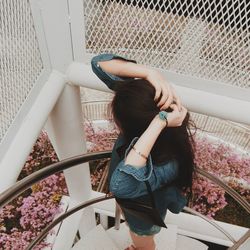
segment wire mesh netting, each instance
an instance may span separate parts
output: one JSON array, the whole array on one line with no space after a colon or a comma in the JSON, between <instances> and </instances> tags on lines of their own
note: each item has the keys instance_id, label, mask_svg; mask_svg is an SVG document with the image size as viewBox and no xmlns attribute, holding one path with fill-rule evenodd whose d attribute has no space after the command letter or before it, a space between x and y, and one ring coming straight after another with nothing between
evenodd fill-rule
<instances>
[{"instance_id":1,"label":"wire mesh netting","mask_svg":"<svg viewBox=\"0 0 250 250\"><path fill-rule=\"evenodd\" d=\"M43 68L41 57L39 50L32 19L30 5L28 0L1 0L0 3L0 143L28 95L34 86Z\"/></svg>"},{"instance_id":2,"label":"wire mesh netting","mask_svg":"<svg viewBox=\"0 0 250 250\"><path fill-rule=\"evenodd\" d=\"M87 52L92 53L111 52L133 58L142 63L188 75L221 82L244 88L250 88L250 37L249 33L250 25L250 1L234 0L199 0L195 1L187 0L176 0L172 1L158 0L83 0L84 4L86 47Z\"/></svg>"}]
</instances>

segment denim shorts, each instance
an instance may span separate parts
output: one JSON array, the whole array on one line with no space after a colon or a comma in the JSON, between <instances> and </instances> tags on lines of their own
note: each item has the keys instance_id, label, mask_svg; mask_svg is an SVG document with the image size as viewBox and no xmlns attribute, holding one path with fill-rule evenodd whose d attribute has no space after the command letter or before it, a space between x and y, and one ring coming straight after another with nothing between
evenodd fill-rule
<instances>
[{"instance_id":1,"label":"denim shorts","mask_svg":"<svg viewBox=\"0 0 250 250\"><path fill-rule=\"evenodd\" d=\"M129 214L124 214L124 216L126 219L126 223L131 231L137 235L142 236L149 236L154 235L160 232L161 228L160 226L150 224L135 217ZM164 220L166 216L166 212L162 214L161 215L162 219Z\"/></svg>"}]
</instances>

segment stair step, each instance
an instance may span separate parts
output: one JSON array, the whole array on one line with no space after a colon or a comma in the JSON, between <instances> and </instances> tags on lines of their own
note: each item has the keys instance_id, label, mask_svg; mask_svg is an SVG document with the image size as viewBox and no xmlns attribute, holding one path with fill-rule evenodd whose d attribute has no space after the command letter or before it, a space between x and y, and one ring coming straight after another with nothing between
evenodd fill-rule
<instances>
[{"instance_id":1,"label":"stair step","mask_svg":"<svg viewBox=\"0 0 250 250\"><path fill-rule=\"evenodd\" d=\"M176 250L207 250L208 248L208 246L201 242L197 240L181 235L177 235L177 237Z\"/></svg>"},{"instance_id":2,"label":"stair step","mask_svg":"<svg viewBox=\"0 0 250 250\"><path fill-rule=\"evenodd\" d=\"M123 250L132 244L132 241L129 234L129 229L125 223L121 223L119 231L112 228L106 231L105 231L101 225L99 225L91 231L79 241L75 244L72 250ZM208 246L197 240L181 235L177 235L177 226L175 225L167 224L168 229L162 228L160 233L155 236L156 250L207 250Z\"/></svg>"},{"instance_id":3,"label":"stair step","mask_svg":"<svg viewBox=\"0 0 250 250\"><path fill-rule=\"evenodd\" d=\"M93 229L79 241L76 243L72 249L73 250L119 250L109 237L106 232L101 225L99 225Z\"/></svg>"},{"instance_id":4,"label":"stair step","mask_svg":"<svg viewBox=\"0 0 250 250\"><path fill-rule=\"evenodd\" d=\"M177 230L177 226L173 225L167 225L168 229L162 228L162 229L160 233L156 235L155 239L156 245L156 249L159 250L175 250L176 248ZM106 231L109 236L113 241L118 248L118 249L122 250L132 244L132 241L129 234L129 230L126 224L125 223L121 223L119 231L113 228L112 228Z\"/></svg>"}]
</instances>

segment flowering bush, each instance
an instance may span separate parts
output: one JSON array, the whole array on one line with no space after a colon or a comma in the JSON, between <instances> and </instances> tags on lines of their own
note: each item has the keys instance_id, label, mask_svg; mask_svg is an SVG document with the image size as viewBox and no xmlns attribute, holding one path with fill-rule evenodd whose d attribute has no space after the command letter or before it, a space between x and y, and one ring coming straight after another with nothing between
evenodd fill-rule
<instances>
[{"instance_id":1,"label":"flowering bush","mask_svg":"<svg viewBox=\"0 0 250 250\"><path fill-rule=\"evenodd\" d=\"M244 180L250 184L250 157L249 155L229 146L222 142L214 140L204 136L196 136L196 140L195 161L196 165L205 170L214 174L219 177L223 178L228 177L232 177Z\"/></svg>"},{"instance_id":2,"label":"flowering bush","mask_svg":"<svg viewBox=\"0 0 250 250\"><path fill-rule=\"evenodd\" d=\"M244 180L248 183L250 183L250 155L235 151L235 149L216 140L212 140L205 136L198 135L195 139L196 144L195 157L195 162L196 166L209 172L223 180L230 186L241 193L246 199L249 199L249 189L238 184L240 182L230 181L232 177L236 180ZM215 217L216 212L224 208L227 204L225 197L225 191L205 178L199 176L194 179L193 186L193 208L198 211L210 217Z\"/></svg>"},{"instance_id":3,"label":"flowering bush","mask_svg":"<svg viewBox=\"0 0 250 250\"><path fill-rule=\"evenodd\" d=\"M102 128L98 128L98 129L97 133L94 129L93 124L92 124L89 122L85 124L86 138L87 142L90 142L90 146L88 148L88 152L98 152L102 151L111 150L115 141L118 136L118 131L115 127L110 124L110 128L109 130Z\"/></svg>"},{"instance_id":4,"label":"flowering bush","mask_svg":"<svg viewBox=\"0 0 250 250\"><path fill-rule=\"evenodd\" d=\"M118 130L110 124L110 126L111 126L109 130L100 128L99 127L98 132L95 131L93 126L90 122L85 124L86 137L88 144L89 142L88 152L98 152L112 149L114 142L118 136ZM93 188L97 188L103 175L104 169L106 167L108 160L101 160L96 162L95 161L92 165L90 162L91 176L91 183L93 187Z\"/></svg>"},{"instance_id":5,"label":"flowering bush","mask_svg":"<svg viewBox=\"0 0 250 250\"><path fill-rule=\"evenodd\" d=\"M48 138L47 134L45 131L41 131L41 132L34 146L33 147L31 152L27 159L18 179L19 180L44 167L45 166L49 165L58 161L58 158L54 149Z\"/></svg>"},{"instance_id":6,"label":"flowering bush","mask_svg":"<svg viewBox=\"0 0 250 250\"><path fill-rule=\"evenodd\" d=\"M60 210L58 204L62 195L67 194L67 190L63 174L59 173L51 176L32 186L33 187L17 198L0 210L0 249L9 250L17 250L24 249L32 239L34 239L38 234L48 223L52 221L54 217ZM58 161L56 154L50 142L46 133L42 131L27 160L18 179L21 179L35 171L45 166ZM41 249L47 245L43 242L38 245L35 249Z\"/></svg>"},{"instance_id":7,"label":"flowering bush","mask_svg":"<svg viewBox=\"0 0 250 250\"><path fill-rule=\"evenodd\" d=\"M191 203L192 208L201 213L211 218L214 216L217 211L223 208L227 205L227 203L225 199L225 191L220 188L205 178L201 177L196 177L193 182L193 194L192 205Z\"/></svg>"}]
</instances>

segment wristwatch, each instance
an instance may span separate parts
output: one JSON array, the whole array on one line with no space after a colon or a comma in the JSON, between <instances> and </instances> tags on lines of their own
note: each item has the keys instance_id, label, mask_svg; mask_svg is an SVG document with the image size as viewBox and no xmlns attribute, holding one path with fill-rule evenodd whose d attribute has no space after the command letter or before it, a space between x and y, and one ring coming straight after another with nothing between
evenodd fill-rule
<instances>
[{"instance_id":1,"label":"wristwatch","mask_svg":"<svg viewBox=\"0 0 250 250\"><path fill-rule=\"evenodd\" d=\"M167 121L168 113L165 111L160 111L159 114L160 119L166 121L166 128L168 125L168 119Z\"/></svg>"}]
</instances>

